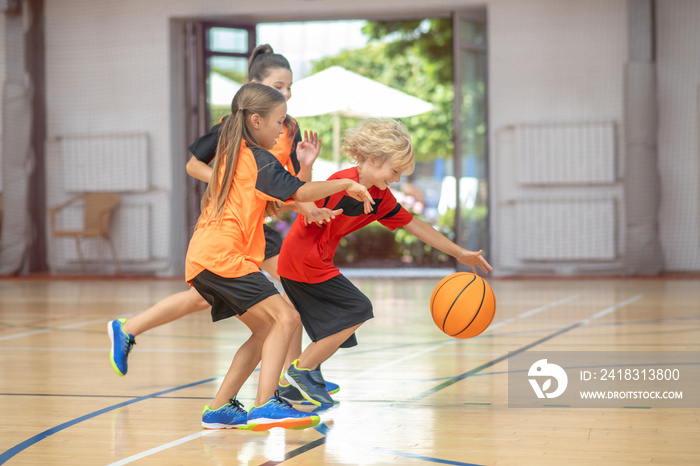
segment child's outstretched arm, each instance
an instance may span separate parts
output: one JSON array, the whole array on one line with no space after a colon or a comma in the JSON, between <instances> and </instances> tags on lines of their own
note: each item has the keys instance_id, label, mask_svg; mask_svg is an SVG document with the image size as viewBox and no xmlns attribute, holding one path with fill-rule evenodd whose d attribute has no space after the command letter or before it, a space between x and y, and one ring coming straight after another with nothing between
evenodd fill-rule
<instances>
[{"instance_id":1,"label":"child's outstretched arm","mask_svg":"<svg viewBox=\"0 0 700 466\"><path fill-rule=\"evenodd\" d=\"M312 223L316 223L318 226L322 226L326 223L330 223L335 216L341 214L343 209L332 210L324 207L320 208L313 202L299 202L296 201L285 204L278 205L279 213L286 212L292 210L302 216L305 227Z\"/></svg>"},{"instance_id":2,"label":"child's outstretched arm","mask_svg":"<svg viewBox=\"0 0 700 466\"><path fill-rule=\"evenodd\" d=\"M321 208L317 207L315 203L304 203L294 202L296 206L294 210L302 216L305 227L315 222L318 226L322 226L326 223L330 223L332 219L334 219L336 215L340 215L342 213L343 209L332 210L324 207Z\"/></svg>"},{"instance_id":3,"label":"child's outstretched arm","mask_svg":"<svg viewBox=\"0 0 700 466\"><path fill-rule=\"evenodd\" d=\"M469 265L475 274L478 266L483 272L487 273L493 270L489 263L483 258L481 250L477 252L469 251L459 246L451 241L424 221L414 217L412 221L404 227L405 229L414 236L429 245L453 257L463 264Z\"/></svg>"},{"instance_id":4,"label":"child's outstretched arm","mask_svg":"<svg viewBox=\"0 0 700 466\"><path fill-rule=\"evenodd\" d=\"M372 206L374 202L366 187L350 179L335 179L335 180L312 182L308 182L303 185L291 196L295 201L302 202L310 202L321 199L341 191L346 191L349 196L364 203L364 212L368 214L373 211Z\"/></svg>"}]
</instances>

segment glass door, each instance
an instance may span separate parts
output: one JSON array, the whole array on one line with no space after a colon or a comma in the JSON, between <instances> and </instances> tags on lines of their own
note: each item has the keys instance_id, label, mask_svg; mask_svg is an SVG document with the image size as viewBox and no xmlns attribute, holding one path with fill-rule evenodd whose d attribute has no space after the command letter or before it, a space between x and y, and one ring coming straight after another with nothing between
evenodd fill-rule
<instances>
[{"instance_id":1,"label":"glass door","mask_svg":"<svg viewBox=\"0 0 700 466\"><path fill-rule=\"evenodd\" d=\"M189 22L187 26L187 39L186 52L188 67L187 77L186 142L187 146L204 134L224 116L230 113L230 103L240 86L247 81L248 58L256 45L256 32L255 25L236 25L216 23ZM205 189L205 184L187 175L186 180L186 189L189 194L187 198L187 223L192 229L200 213L200 201ZM192 155L187 153L185 163Z\"/></svg>"},{"instance_id":2,"label":"glass door","mask_svg":"<svg viewBox=\"0 0 700 466\"><path fill-rule=\"evenodd\" d=\"M487 59L486 15L462 14L455 14L453 25L454 37L454 83L455 92L454 115L455 150L454 156L455 190L456 203L455 216L456 242L468 250L477 251L483 249L488 260L489 244L488 169ZM468 270L463 265L457 264L458 270Z\"/></svg>"},{"instance_id":3,"label":"glass door","mask_svg":"<svg viewBox=\"0 0 700 466\"><path fill-rule=\"evenodd\" d=\"M248 59L256 45L256 32L255 25L245 26L234 26L219 24L204 24L205 45L204 54L204 68L206 83L206 91L208 112L206 112L208 127L217 123L224 116L230 114L230 104L237 90L248 80Z\"/></svg>"}]
</instances>

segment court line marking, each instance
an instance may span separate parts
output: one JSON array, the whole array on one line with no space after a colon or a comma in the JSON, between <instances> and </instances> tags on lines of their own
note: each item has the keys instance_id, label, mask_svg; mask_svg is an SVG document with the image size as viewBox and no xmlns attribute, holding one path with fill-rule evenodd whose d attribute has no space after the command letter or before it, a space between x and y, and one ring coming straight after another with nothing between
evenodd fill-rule
<instances>
[{"instance_id":1,"label":"court line marking","mask_svg":"<svg viewBox=\"0 0 700 466\"><path fill-rule=\"evenodd\" d=\"M514 317L509 318L503 321L495 322L488 327L484 332L484 334L493 330L501 327L507 324L514 322L519 319L526 318L557 306L577 299L579 298L579 295L572 295L565 298L547 304L528 311L522 313Z\"/></svg>"},{"instance_id":2,"label":"court line marking","mask_svg":"<svg viewBox=\"0 0 700 466\"><path fill-rule=\"evenodd\" d=\"M567 327L561 329L553 333L511 352L455 377L404 401L391 406L380 411L371 417L374 420L380 418L385 414L407 406L411 403L425 398L466 378L513 356L522 352L581 326L593 319L599 318L612 312L643 297L643 295L638 295L634 297L603 310L595 314L587 319L583 319ZM324 422L313 428L325 435L321 440L325 440L328 436L323 432L328 432L328 427ZM289 453L285 455L285 461L295 457L290 455ZM268 464L276 464L274 463L265 463Z\"/></svg>"},{"instance_id":3,"label":"court line marking","mask_svg":"<svg viewBox=\"0 0 700 466\"><path fill-rule=\"evenodd\" d=\"M445 382L430 390L424 392L403 402L385 409L376 414L372 419L377 419L386 413L390 412L407 405L413 401L417 401L453 384L467 376L471 372L478 372L511 356L511 352L497 359L476 368L466 373L460 378L456 378L452 381ZM314 445L308 448L309 444L294 451L286 452L284 462L325 443L327 437L328 427L324 422L313 428L324 435L324 437L311 443ZM571 326L560 330L550 335L523 347L519 351L524 351L529 348L582 325L579 321ZM448 341L441 345L437 345L421 352L418 354L424 354L440 347L455 343L454 339ZM551 304L532 310L537 312L526 313L525 317L535 314L549 308L553 307L555 303L550 303ZM445 462L446 460L425 457L424 460L436 462ZM567 302L578 297L577 295L574 297L569 297L559 301L556 303ZM395 364L400 360L381 365L382 369ZM415 354L399 359L403 361L419 355ZM499 322L500 326L510 323L513 320L508 320ZM268 462L263 465L270 465L279 464L279 462ZM446 463L449 464L463 464L468 465L471 463ZM367 370L363 374L371 372L373 370ZM397 455L401 452L391 452Z\"/></svg>"},{"instance_id":4,"label":"court line marking","mask_svg":"<svg viewBox=\"0 0 700 466\"><path fill-rule=\"evenodd\" d=\"M516 354L557 336L581 325L580 321L572 325L540 339L513 352L510 352L502 356L469 371L459 376L454 377L450 380L442 383L432 389L424 391L416 396L412 397L383 409L373 415L371 419L376 420L389 413L405 407L411 403L427 397L469 376L470 374L478 372ZM292 451L286 453L283 461L286 461L317 447L325 444L330 428L323 422L313 428L324 436L324 437ZM437 458L421 457L419 458L428 461L447 464L471 466L480 466L472 463L461 463ZM383 449L379 447L369 447L373 450L390 454L415 458L410 453ZM260 466L276 465L282 462L267 462ZM368 447L360 443L351 442L351 445L355 445L363 447ZM364 422L361 420L355 423L360 425Z\"/></svg>"},{"instance_id":5,"label":"court line marking","mask_svg":"<svg viewBox=\"0 0 700 466\"><path fill-rule=\"evenodd\" d=\"M102 319L97 319L89 321L82 322L71 324L62 325L57 327L57 329L68 329L77 328L90 325L101 323L106 323L110 321L110 319L105 320L104 318L100 318ZM134 314L130 314L122 317L130 317Z\"/></svg>"},{"instance_id":6,"label":"court line marking","mask_svg":"<svg viewBox=\"0 0 700 466\"><path fill-rule=\"evenodd\" d=\"M417 353L413 353L404 357L399 358L355 375L356 378L372 373L428 353L436 350L445 346L455 344L458 340L452 339L433 346ZM573 295L526 312L518 316L518 318L525 318L564 303L577 299L580 295ZM325 444L325 437L286 453L284 461L304 453L318 446ZM187 436L183 442L171 443L169 447L175 446L198 437ZM461 463L451 462L446 464L452 464L469 466L472 463ZM505 321L499 322L501 326L514 320L513 318ZM263 464L268 465L277 464L281 462L270 461ZM433 461L441 462L445 460L435 459L429 459ZM143 457L136 457L138 454L134 456L134 461ZM163 451L153 449L153 453ZM119 464L128 464L130 461ZM320 432L318 426L315 429ZM394 452L398 455L400 453Z\"/></svg>"},{"instance_id":7,"label":"court line marking","mask_svg":"<svg viewBox=\"0 0 700 466\"><path fill-rule=\"evenodd\" d=\"M110 463L106 466L122 466L132 462L160 452L170 448L195 439L200 438L211 433L217 432L217 430L203 430L203 431L195 433L151 449L131 456L123 459L116 462Z\"/></svg>"},{"instance_id":8,"label":"court line marking","mask_svg":"<svg viewBox=\"0 0 700 466\"><path fill-rule=\"evenodd\" d=\"M436 350L449 345L454 344L454 341L448 340L443 343L425 349L416 353L412 353L408 355L401 357L375 367L356 374L353 374L353 378L358 379L369 374L395 365L417 357Z\"/></svg>"},{"instance_id":9,"label":"court line marking","mask_svg":"<svg viewBox=\"0 0 700 466\"><path fill-rule=\"evenodd\" d=\"M122 466L151 455L200 437L199 433L186 436L179 439L145 451L111 464L108 466ZM443 343L395 360L360 373L356 375L358 377L385 368L430 352L454 342L447 341ZM286 453L284 462L288 459L286 455L293 453L293 457L304 453L318 446L325 444L325 438L322 438ZM447 464L470 466L479 466L469 463L458 463L452 462ZM280 464L280 462L270 461L262 464L269 465ZM430 459L434 461L442 462L442 460L436 459Z\"/></svg>"},{"instance_id":10,"label":"court line marking","mask_svg":"<svg viewBox=\"0 0 700 466\"><path fill-rule=\"evenodd\" d=\"M0 351L40 351L59 352L63 351L86 352L105 352L106 348L89 348L67 347L4 347L0 346ZM233 347L219 349L217 350L193 349L139 349L139 353L192 353L197 354L201 353L210 354L230 354Z\"/></svg>"},{"instance_id":11,"label":"court line marking","mask_svg":"<svg viewBox=\"0 0 700 466\"><path fill-rule=\"evenodd\" d=\"M11 340L9 339L19 338L27 336L31 336L33 335L47 333L53 330L51 329L44 329L42 330L37 330L29 332L0 337L0 341Z\"/></svg>"},{"instance_id":12,"label":"court line marking","mask_svg":"<svg viewBox=\"0 0 700 466\"><path fill-rule=\"evenodd\" d=\"M353 378L360 378L366 375L395 365L405 361L439 349L445 346L456 344L459 340L453 338L419 352L411 354L401 358L395 359L379 366L364 371L353 375ZM579 298L579 295L573 295L567 297L520 314L517 318L524 318L529 317L543 311L571 301ZM485 332L489 331L490 329L499 327L515 321L517 319L507 319L507 320L492 324ZM340 382L346 381L345 379L341 379Z\"/></svg>"},{"instance_id":13,"label":"court line marking","mask_svg":"<svg viewBox=\"0 0 700 466\"><path fill-rule=\"evenodd\" d=\"M494 365L513 356L521 353L548 340L579 327L584 326L592 320L602 317L642 298L644 296L640 294L626 300L596 313L590 317L579 321L569 326L524 346L513 352L510 352L488 363L484 364L440 384L432 389L426 391L416 397L409 398L407 401L417 401L449 386L469 376L486 368Z\"/></svg>"},{"instance_id":14,"label":"court line marking","mask_svg":"<svg viewBox=\"0 0 700 466\"><path fill-rule=\"evenodd\" d=\"M567 297L557 301L540 307L520 314L516 317L523 318L531 316L543 311L561 304L575 300L579 298L579 295L574 295Z\"/></svg>"},{"instance_id":15,"label":"court line marking","mask_svg":"<svg viewBox=\"0 0 700 466\"><path fill-rule=\"evenodd\" d=\"M592 320L605 316L621 308L642 298L643 297L642 293L627 300L610 307L599 312L595 314L589 318L582 321L584 324L588 324Z\"/></svg>"},{"instance_id":16,"label":"court line marking","mask_svg":"<svg viewBox=\"0 0 700 466\"><path fill-rule=\"evenodd\" d=\"M0 466L24 450L32 446L42 440L52 435L84 421L128 405L156 397L160 395L180 390L194 386L217 380L217 377L203 380L160 391L152 394L139 397L110 406L76 418L44 431L20 443L0 454Z\"/></svg>"},{"instance_id":17,"label":"court line marking","mask_svg":"<svg viewBox=\"0 0 700 466\"><path fill-rule=\"evenodd\" d=\"M0 455L0 466L23 450L47 437L78 423L104 413L111 411L115 409L163 394L197 385L215 380L219 377L216 377L170 389L130 400L94 412L67 422L43 432L11 448ZM503 356L454 378L454 380L445 382L430 390L424 392L417 397L411 397L401 404L392 406L386 410L395 410L412 401L417 401L453 384L466 377L470 373L478 372L511 356L543 342L580 326L585 322L604 316L626 305L639 299L644 295L638 295L624 302L603 310L589 318L554 333L520 349ZM394 361L380 366L382 368L388 367L431 351L443 346L455 343L451 339L444 343ZM168 448L177 445L201 436L201 432L185 437L190 439L174 444L171 441ZM288 458L285 454L285 461L309 450L299 447L300 452ZM320 439L322 442L317 441L311 443L319 443L312 448L325 444L325 433L324 438ZM325 423L315 427L316 430L320 432L320 426L326 428ZM51 331L52 329L37 331L39 333ZM548 306L542 306L546 309L554 306L554 303ZM430 461L442 462L444 460L436 459ZM569 297L564 299L568 301L576 298ZM370 369L364 373L372 372L377 369ZM451 464L462 464L469 465L469 463L448 463ZM537 313L545 309L537 308ZM503 325L509 321L504 321L499 324ZM18 337L16 336L9 336L2 339L10 339L7 337ZM528 314L529 311L523 314L534 315L534 313Z\"/></svg>"},{"instance_id":18,"label":"court line marking","mask_svg":"<svg viewBox=\"0 0 700 466\"><path fill-rule=\"evenodd\" d=\"M44 328L44 329L27 332L24 332L19 334L9 335L0 337L0 341L4 341L12 339L35 335L39 334L48 333L57 330L64 330L76 328L94 324L99 323L106 323L110 321L110 319L103 319L105 318L88 321L80 322L72 324L68 324L60 326L53 328ZM133 314L123 316L126 317L131 317Z\"/></svg>"}]
</instances>

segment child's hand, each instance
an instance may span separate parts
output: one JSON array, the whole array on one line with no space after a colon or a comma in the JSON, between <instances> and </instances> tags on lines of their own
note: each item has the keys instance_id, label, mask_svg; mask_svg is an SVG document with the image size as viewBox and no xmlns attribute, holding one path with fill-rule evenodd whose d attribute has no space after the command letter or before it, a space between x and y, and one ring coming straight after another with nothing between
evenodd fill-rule
<instances>
[{"instance_id":1,"label":"child's hand","mask_svg":"<svg viewBox=\"0 0 700 466\"><path fill-rule=\"evenodd\" d=\"M303 140L297 144L296 152L298 160L302 167L311 167L320 153L321 145L321 141L316 132L305 130Z\"/></svg>"},{"instance_id":2,"label":"child's hand","mask_svg":"<svg viewBox=\"0 0 700 466\"><path fill-rule=\"evenodd\" d=\"M348 180L350 185L346 190L349 196L364 203L364 213L367 214L371 213L373 210L372 206L374 202L366 187L352 180Z\"/></svg>"},{"instance_id":3,"label":"child's hand","mask_svg":"<svg viewBox=\"0 0 700 466\"><path fill-rule=\"evenodd\" d=\"M489 263L483 258L482 254L482 250L476 252L464 250L464 252L456 257L459 262L466 265L470 265L472 272L476 274L476 270L475 266L480 268L484 273L488 273L488 272L493 270Z\"/></svg>"},{"instance_id":4,"label":"child's hand","mask_svg":"<svg viewBox=\"0 0 700 466\"><path fill-rule=\"evenodd\" d=\"M304 221L304 225L307 226L313 223L317 224L319 226L324 226L324 223L330 223L332 219L334 219L336 215L342 214L343 209L332 210L327 208L321 208L319 209L315 209L310 211L307 215L303 216Z\"/></svg>"}]
</instances>

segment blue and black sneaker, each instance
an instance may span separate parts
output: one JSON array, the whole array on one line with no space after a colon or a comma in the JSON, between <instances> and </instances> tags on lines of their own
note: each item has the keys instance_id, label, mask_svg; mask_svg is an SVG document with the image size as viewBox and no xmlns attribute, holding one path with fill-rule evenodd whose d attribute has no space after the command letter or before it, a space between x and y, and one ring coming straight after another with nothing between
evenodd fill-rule
<instances>
[{"instance_id":1,"label":"blue and black sneaker","mask_svg":"<svg viewBox=\"0 0 700 466\"><path fill-rule=\"evenodd\" d=\"M215 410L210 410L210 405L206 405L202 413L202 427L206 429L246 428L247 424L247 418L248 414L245 410L243 405L235 397L225 405Z\"/></svg>"},{"instance_id":2,"label":"blue and black sneaker","mask_svg":"<svg viewBox=\"0 0 700 466\"><path fill-rule=\"evenodd\" d=\"M299 360L297 359L290 366L286 372L285 377L290 384L297 388L304 398L316 406L329 405L333 405L334 401L326 390L326 384L318 370L311 370L298 367Z\"/></svg>"},{"instance_id":3,"label":"blue and black sneaker","mask_svg":"<svg viewBox=\"0 0 700 466\"><path fill-rule=\"evenodd\" d=\"M337 384L333 382L329 381L324 378L326 391L327 391L329 395L337 394L336 393L340 391L340 386ZM321 366L319 365L316 370L318 371L322 378L323 378L323 376L321 372Z\"/></svg>"},{"instance_id":4,"label":"blue and black sneaker","mask_svg":"<svg viewBox=\"0 0 700 466\"><path fill-rule=\"evenodd\" d=\"M298 389L290 384L284 385L280 382L278 386L279 397L293 404L311 404L301 394Z\"/></svg>"},{"instance_id":5,"label":"blue and black sneaker","mask_svg":"<svg viewBox=\"0 0 700 466\"><path fill-rule=\"evenodd\" d=\"M108 331L111 342L110 357L111 363L116 372L121 376L126 375L128 368L128 356L135 343L135 339L133 335L125 333L122 328L127 319L122 318L117 320L110 321L108 324Z\"/></svg>"},{"instance_id":6,"label":"blue and black sneaker","mask_svg":"<svg viewBox=\"0 0 700 466\"><path fill-rule=\"evenodd\" d=\"M289 429L302 429L312 427L316 425L321 421L319 416L294 409L291 404L279 396L279 391L276 391L274 396L262 406L258 407L251 405L248 415L247 422L247 428L256 431L268 430L274 427L281 427Z\"/></svg>"}]
</instances>

